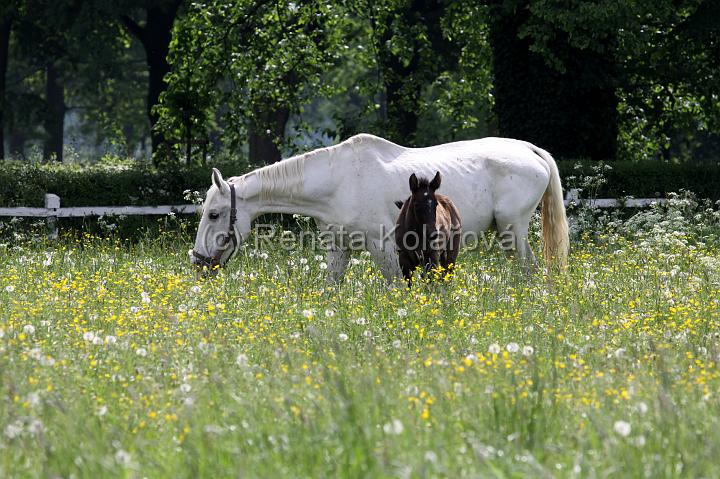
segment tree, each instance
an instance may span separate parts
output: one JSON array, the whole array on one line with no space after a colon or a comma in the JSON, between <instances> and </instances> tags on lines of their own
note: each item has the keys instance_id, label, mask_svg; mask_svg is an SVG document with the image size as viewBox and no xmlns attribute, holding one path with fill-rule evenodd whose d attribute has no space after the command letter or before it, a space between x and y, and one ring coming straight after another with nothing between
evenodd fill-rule
<instances>
[{"instance_id":1,"label":"tree","mask_svg":"<svg viewBox=\"0 0 720 479\"><path fill-rule=\"evenodd\" d=\"M570 2L559 0L498 0L491 2L490 38L494 56L496 111L501 134L529 139L563 157L605 159L617 157L617 137L622 140L621 154L636 158L642 148L669 152L671 135L686 137L693 130L717 119L718 61L718 29L717 25L718 3L710 0L617 2L613 0ZM679 136L676 127L684 123L693 125Z\"/></svg>"},{"instance_id":2,"label":"tree","mask_svg":"<svg viewBox=\"0 0 720 479\"><path fill-rule=\"evenodd\" d=\"M4 160L5 142L4 130L5 126L6 96L6 81L9 53L11 29L16 13L17 6L13 2L9 2L0 8L0 160Z\"/></svg>"},{"instance_id":3,"label":"tree","mask_svg":"<svg viewBox=\"0 0 720 479\"><path fill-rule=\"evenodd\" d=\"M453 69L457 65L459 48L444 35L442 20L451 2L439 0L385 0L381 1L357 2L354 12L367 21L370 29L370 37L379 80L382 84L381 121L378 127L388 139L415 146L419 118L423 111L423 93L425 88L436 80L441 72Z\"/></svg>"},{"instance_id":4,"label":"tree","mask_svg":"<svg viewBox=\"0 0 720 479\"><path fill-rule=\"evenodd\" d=\"M579 45L570 40L573 28L563 27L561 22L549 22L546 16L542 17L545 23L536 28L536 18L541 5L547 10L557 9L554 15L579 22L583 15L592 16L586 9L578 8L582 13L575 13L575 7L550 5L540 1L534 3L526 0L501 0L490 4L490 42L493 52L495 110L501 135L531 141L561 157L607 159L614 157L618 130L616 89L618 84L615 51L617 41L608 25L597 27L593 44ZM538 36L544 43L537 41Z\"/></svg>"},{"instance_id":5,"label":"tree","mask_svg":"<svg viewBox=\"0 0 720 479\"><path fill-rule=\"evenodd\" d=\"M172 30L181 5L183 0L156 0L158 1L142 2L141 10L144 10L145 20L143 26L130 16L121 13L120 18L128 31L138 39L145 49L148 72L147 112L150 122L153 154L157 154L164 142L164 138L161 132L155 127L160 116L154 109L166 88L164 77L171 71L167 60L172 34Z\"/></svg>"},{"instance_id":6,"label":"tree","mask_svg":"<svg viewBox=\"0 0 720 479\"><path fill-rule=\"evenodd\" d=\"M164 94L161 109L161 124L166 135L190 139L194 135L208 136L216 125L224 142L235 149L248 144L250 160L258 165L278 161L288 118L299 111L308 100L324 90L320 76L334 62L338 32L337 23L343 20L335 6L320 1L296 2L253 2L245 1L227 2L217 0L194 6L178 25L170 53L171 73L168 77L169 90Z\"/></svg>"}]
</instances>

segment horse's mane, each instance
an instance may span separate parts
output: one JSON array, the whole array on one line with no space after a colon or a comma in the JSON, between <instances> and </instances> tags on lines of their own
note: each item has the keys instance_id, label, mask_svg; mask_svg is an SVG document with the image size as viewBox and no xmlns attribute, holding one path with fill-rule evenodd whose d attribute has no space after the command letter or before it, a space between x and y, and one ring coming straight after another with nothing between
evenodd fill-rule
<instances>
[{"instance_id":1,"label":"horse's mane","mask_svg":"<svg viewBox=\"0 0 720 479\"><path fill-rule=\"evenodd\" d=\"M295 194L300 192L304 182L304 166L309 154L290 158L262 168L258 170L261 183L260 198L263 200L271 200L273 192L281 189L292 197Z\"/></svg>"},{"instance_id":2,"label":"horse's mane","mask_svg":"<svg viewBox=\"0 0 720 479\"><path fill-rule=\"evenodd\" d=\"M300 192L305 181L305 163L316 158L323 158L330 163L348 156L337 154L342 150L346 151L349 149L354 150L358 147L376 149L372 158L379 158L385 161L392 159L406 149L383 138L362 133L349 138L341 143L312 151L283 160L255 171L260 179L260 199L267 201L273 199L273 193L279 190L291 197Z\"/></svg>"}]
</instances>

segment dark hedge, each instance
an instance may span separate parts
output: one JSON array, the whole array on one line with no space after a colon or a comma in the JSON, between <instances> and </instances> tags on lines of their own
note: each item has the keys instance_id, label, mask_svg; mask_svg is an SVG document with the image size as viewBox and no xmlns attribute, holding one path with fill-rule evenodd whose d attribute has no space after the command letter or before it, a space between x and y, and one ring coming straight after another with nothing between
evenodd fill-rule
<instances>
[{"instance_id":1,"label":"dark hedge","mask_svg":"<svg viewBox=\"0 0 720 479\"><path fill-rule=\"evenodd\" d=\"M25 164L17 162L5 162L0 165L0 206L43 206L44 193L55 193L61 197L61 206L104 206L184 204L183 191L190 189L204 192L210 184L210 167L177 167L171 170L160 170L144 165L104 165L82 166L74 164ZM685 189L695 192L698 196L715 200L720 200L720 165L701 165L652 162L611 162L612 169L603 171L607 182L600 187L597 197L663 197L669 192ZM593 168L598 163L582 162L580 170L575 168L577 161L559 161L558 165L566 188L579 183L570 176L594 175ZM247 170L247 166L227 164L219 166L226 177L240 174Z\"/></svg>"},{"instance_id":2,"label":"dark hedge","mask_svg":"<svg viewBox=\"0 0 720 479\"><path fill-rule=\"evenodd\" d=\"M188 202L183 198L183 192L189 189L204 192L210 185L210 167L178 167L171 169L161 170L145 165L97 165L87 166L55 164L25 164L14 162L7 162L0 165L0 206L43 206L44 193L56 193L61 199L61 206L106 206L183 204ZM241 174L241 166L222 165L221 170L226 177Z\"/></svg>"},{"instance_id":3,"label":"dark hedge","mask_svg":"<svg viewBox=\"0 0 720 479\"><path fill-rule=\"evenodd\" d=\"M706 164L679 164L659 162L609 162L611 169L602 171L606 181L599 189L597 197L608 198L616 198L630 196L637 198L645 198L664 197L670 192L677 192L682 189L691 191L701 198L709 198L715 201L720 200L720 165ZM597 163L587 161L581 162L582 168L576 169L577 161L558 161L558 167L563 178L563 186L568 186L576 182L568 177L594 174L593 168Z\"/></svg>"}]
</instances>

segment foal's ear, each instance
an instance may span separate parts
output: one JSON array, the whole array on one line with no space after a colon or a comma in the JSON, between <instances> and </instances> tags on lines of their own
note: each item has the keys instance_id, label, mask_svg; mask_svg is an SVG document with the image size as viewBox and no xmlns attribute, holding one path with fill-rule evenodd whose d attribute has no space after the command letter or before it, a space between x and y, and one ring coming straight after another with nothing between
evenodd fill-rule
<instances>
[{"instance_id":1,"label":"foal's ear","mask_svg":"<svg viewBox=\"0 0 720 479\"><path fill-rule=\"evenodd\" d=\"M217 187L219 191L223 194L229 193L229 187L227 183L223 178L220 172L217 168L213 168L212 176L212 180L213 184Z\"/></svg>"},{"instance_id":2,"label":"foal's ear","mask_svg":"<svg viewBox=\"0 0 720 479\"><path fill-rule=\"evenodd\" d=\"M419 187L419 182L414 172L410 177L409 180L410 191L415 192Z\"/></svg>"},{"instance_id":3,"label":"foal's ear","mask_svg":"<svg viewBox=\"0 0 720 479\"><path fill-rule=\"evenodd\" d=\"M429 186L432 190L438 190L441 184L441 173L438 171L433 179L430 183Z\"/></svg>"}]
</instances>

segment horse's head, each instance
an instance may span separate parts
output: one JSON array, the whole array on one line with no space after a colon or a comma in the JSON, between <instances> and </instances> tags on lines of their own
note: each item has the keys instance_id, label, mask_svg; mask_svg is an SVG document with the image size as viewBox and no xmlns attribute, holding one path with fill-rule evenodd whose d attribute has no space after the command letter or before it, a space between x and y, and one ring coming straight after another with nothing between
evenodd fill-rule
<instances>
[{"instance_id":1,"label":"horse's head","mask_svg":"<svg viewBox=\"0 0 720 479\"><path fill-rule=\"evenodd\" d=\"M251 227L251 217L243 206L244 201L236 190L235 185L224 180L221 174L217 169L213 168L212 179L212 185L208 192L202 208L202 217L199 225L194 247L191 253L191 261L198 267L212 269L222 266L229 260L240 244L249 234Z\"/></svg>"},{"instance_id":2,"label":"horse's head","mask_svg":"<svg viewBox=\"0 0 720 479\"><path fill-rule=\"evenodd\" d=\"M410 177L409 182L411 193L409 208L417 223L425 225L430 225L434 230L438 203L435 193L440 186L441 182L441 175L438 171L434 177L430 182L425 178L418 179L414 172Z\"/></svg>"}]
</instances>

